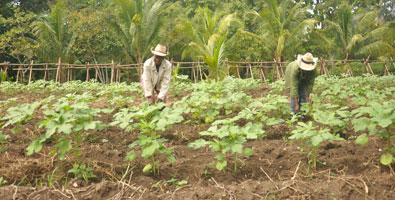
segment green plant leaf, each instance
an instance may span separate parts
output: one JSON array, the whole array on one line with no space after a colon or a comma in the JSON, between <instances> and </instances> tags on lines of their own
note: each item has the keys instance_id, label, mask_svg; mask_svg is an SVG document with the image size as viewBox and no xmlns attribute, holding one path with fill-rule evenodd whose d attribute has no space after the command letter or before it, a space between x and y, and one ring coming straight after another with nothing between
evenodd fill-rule
<instances>
[{"instance_id":1,"label":"green plant leaf","mask_svg":"<svg viewBox=\"0 0 395 200\"><path fill-rule=\"evenodd\" d=\"M131 162L135 159L137 155L135 151L132 151L128 152L128 153L125 158L125 161Z\"/></svg>"},{"instance_id":2,"label":"green plant leaf","mask_svg":"<svg viewBox=\"0 0 395 200\"><path fill-rule=\"evenodd\" d=\"M146 173L150 172L150 171L152 168L152 164L148 164L143 168L143 172Z\"/></svg>"},{"instance_id":3,"label":"green plant leaf","mask_svg":"<svg viewBox=\"0 0 395 200\"><path fill-rule=\"evenodd\" d=\"M250 148L245 148L243 152L244 155L246 156L250 156L254 154L254 150Z\"/></svg>"},{"instance_id":4,"label":"green plant leaf","mask_svg":"<svg viewBox=\"0 0 395 200\"><path fill-rule=\"evenodd\" d=\"M61 160L63 160L63 157L64 159L66 153L70 151L72 147L72 141L71 139L67 139L69 140L62 141L58 144L55 146L59 149L60 153L59 158Z\"/></svg>"},{"instance_id":5,"label":"green plant leaf","mask_svg":"<svg viewBox=\"0 0 395 200\"><path fill-rule=\"evenodd\" d=\"M365 134L361 134L363 135L359 135L355 141L355 143L360 145L363 146L367 144L369 140L368 136Z\"/></svg>"},{"instance_id":6,"label":"green plant leaf","mask_svg":"<svg viewBox=\"0 0 395 200\"><path fill-rule=\"evenodd\" d=\"M149 145L145 146L142 148L142 152L141 156L144 158L147 158L153 155L157 149L161 148L160 147L159 143L155 141L154 141Z\"/></svg>"},{"instance_id":7,"label":"green plant leaf","mask_svg":"<svg viewBox=\"0 0 395 200\"><path fill-rule=\"evenodd\" d=\"M216 168L221 171L222 170L227 166L227 161L223 160L222 161L218 161L216 165Z\"/></svg>"},{"instance_id":8,"label":"green plant leaf","mask_svg":"<svg viewBox=\"0 0 395 200\"><path fill-rule=\"evenodd\" d=\"M322 139L321 135L316 135L311 138L312 144L314 146L319 146L319 144L323 141L323 137Z\"/></svg>"},{"instance_id":9,"label":"green plant leaf","mask_svg":"<svg viewBox=\"0 0 395 200\"><path fill-rule=\"evenodd\" d=\"M203 147L207 145L207 141L206 141L203 139L197 139L199 140L195 140L194 142L188 144L188 146L193 148L196 149Z\"/></svg>"},{"instance_id":10,"label":"green plant leaf","mask_svg":"<svg viewBox=\"0 0 395 200\"><path fill-rule=\"evenodd\" d=\"M176 161L176 158L172 155L170 155L167 157L168 161L172 163Z\"/></svg>"},{"instance_id":11,"label":"green plant leaf","mask_svg":"<svg viewBox=\"0 0 395 200\"><path fill-rule=\"evenodd\" d=\"M33 154L34 152L38 152L41 151L42 147L42 144L38 141L40 140L35 140L27 147L26 151L27 149L27 155L29 156Z\"/></svg>"},{"instance_id":12,"label":"green plant leaf","mask_svg":"<svg viewBox=\"0 0 395 200\"><path fill-rule=\"evenodd\" d=\"M381 164L385 165L389 165L393 162L393 158L392 154L388 153L384 154L382 154L380 158L380 160Z\"/></svg>"},{"instance_id":13,"label":"green plant leaf","mask_svg":"<svg viewBox=\"0 0 395 200\"><path fill-rule=\"evenodd\" d=\"M241 153L239 154L243 153L243 148L242 144L233 144L231 147L232 152L237 153Z\"/></svg>"}]
</instances>

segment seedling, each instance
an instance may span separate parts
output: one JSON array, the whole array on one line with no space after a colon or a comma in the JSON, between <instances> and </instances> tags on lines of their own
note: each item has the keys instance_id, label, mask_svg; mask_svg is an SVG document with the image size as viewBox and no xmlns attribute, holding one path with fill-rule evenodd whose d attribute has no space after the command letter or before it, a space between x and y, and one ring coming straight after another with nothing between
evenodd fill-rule
<instances>
[{"instance_id":1,"label":"seedling","mask_svg":"<svg viewBox=\"0 0 395 200\"><path fill-rule=\"evenodd\" d=\"M199 139L187 145L196 149L209 145L209 146L213 152L219 152L215 157L217 161L216 162L216 168L221 171L225 172L225 168L228 164L226 159L228 155L233 155L234 173L237 173L237 162L245 163L237 157L241 154L248 156L253 155L253 149L249 148L243 148L243 144L249 139L256 139L264 134L264 132L262 129L262 124L253 124L250 122L242 128L238 126L234 125L224 125L219 128L215 126L210 127L207 131L200 132L200 135L205 136L210 136L213 140L207 141L203 139Z\"/></svg>"},{"instance_id":2,"label":"seedling","mask_svg":"<svg viewBox=\"0 0 395 200\"><path fill-rule=\"evenodd\" d=\"M330 133L329 129L325 129L319 128L313 125L311 121L307 123L307 124L303 122L298 122L296 129L292 131L293 135L288 138L291 139L295 139L301 141L302 146L301 147L301 151L306 151L309 166L313 167L314 169L316 168L318 151L319 148L321 143L326 141L345 140L338 135L334 135Z\"/></svg>"}]
</instances>

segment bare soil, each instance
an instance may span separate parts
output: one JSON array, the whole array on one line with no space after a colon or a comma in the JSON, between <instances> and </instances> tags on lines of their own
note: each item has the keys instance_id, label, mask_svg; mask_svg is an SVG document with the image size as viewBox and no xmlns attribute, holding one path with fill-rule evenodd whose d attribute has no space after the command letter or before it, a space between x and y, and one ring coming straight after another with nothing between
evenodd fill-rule
<instances>
[{"instance_id":1,"label":"bare soil","mask_svg":"<svg viewBox=\"0 0 395 200\"><path fill-rule=\"evenodd\" d=\"M216 154L207 148L194 150L186 145L199 138L197 124L177 124L170 130L161 133L164 138L168 139L166 146L175 151L176 163L169 163L164 156L160 158L160 175L146 174L141 171L147 162L139 158L134 162L129 164L123 160L130 150L128 145L137 139L137 133L126 133L121 128L109 127L100 131L90 133L89 140L84 142L81 148L82 160L94 169L95 178L91 179L88 183L66 172L72 167L73 159L69 157L62 161L58 161L48 153L53 149L54 142L48 142L41 152L26 157L26 148L34 137L43 134L43 130L37 129L37 123L43 118L37 117L25 123L15 134L11 132L15 126L6 127L2 132L10 136L6 145L10 148L0 154L0 176L8 182L0 188L0 199L114 199L271 199L374 199L395 199L395 180L392 169L381 165L379 161L384 141L379 138L374 138L364 147L355 144L353 139L324 144L319 150L319 162L316 169L309 169L305 152L301 152L298 142L287 140L288 126L284 124L264 128L267 135L264 139L246 142L246 146L254 148L254 156L240 158L244 163L239 162L237 173L233 172L233 165L229 159L225 173L218 171L212 163ZM30 103L45 98L45 94L37 95L26 92L12 96L18 98L18 103ZM248 94L259 99L268 90L263 87ZM107 124L111 122L113 114L101 115L100 120ZM95 107L108 107L107 101L100 101ZM181 180L187 180L186 185L176 185ZM1 94L0 100L11 98ZM208 129L207 125L200 127L200 130ZM0 108L1 113L6 112L5 108Z\"/></svg>"}]
</instances>

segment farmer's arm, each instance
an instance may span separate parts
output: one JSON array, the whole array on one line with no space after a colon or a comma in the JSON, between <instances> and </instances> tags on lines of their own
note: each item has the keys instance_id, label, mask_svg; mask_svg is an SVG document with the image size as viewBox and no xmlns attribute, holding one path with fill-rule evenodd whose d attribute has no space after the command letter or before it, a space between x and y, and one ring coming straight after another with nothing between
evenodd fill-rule
<instances>
[{"instance_id":1,"label":"farmer's arm","mask_svg":"<svg viewBox=\"0 0 395 200\"><path fill-rule=\"evenodd\" d=\"M151 81L151 73L150 62L146 61L144 64L143 71L142 80L143 86L144 84L143 90L144 88L144 95L146 99L150 98L152 94L153 89Z\"/></svg>"}]
</instances>

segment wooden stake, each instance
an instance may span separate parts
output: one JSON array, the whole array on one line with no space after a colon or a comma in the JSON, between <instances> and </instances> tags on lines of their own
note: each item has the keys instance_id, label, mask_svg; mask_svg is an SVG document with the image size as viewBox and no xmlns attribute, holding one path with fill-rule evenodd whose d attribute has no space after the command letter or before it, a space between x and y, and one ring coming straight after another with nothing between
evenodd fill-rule
<instances>
[{"instance_id":1,"label":"wooden stake","mask_svg":"<svg viewBox=\"0 0 395 200\"><path fill-rule=\"evenodd\" d=\"M112 59L111 68L111 78L110 83L112 84L114 79L115 71L115 67L114 62Z\"/></svg>"},{"instance_id":2,"label":"wooden stake","mask_svg":"<svg viewBox=\"0 0 395 200\"><path fill-rule=\"evenodd\" d=\"M202 70L200 65L200 61L198 61L198 67L200 75L200 80L203 80Z\"/></svg>"},{"instance_id":3,"label":"wooden stake","mask_svg":"<svg viewBox=\"0 0 395 200\"><path fill-rule=\"evenodd\" d=\"M44 81L48 80L47 79L48 73L48 66L47 62L45 66L44 77Z\"/></svg>"},{"instance_id":4,"label":"wooden stake","mask_svg":"<svg viewBox=\"0 0 395 200\"><path fill-rule=\"evenodd\" d=\"M96 83L98 79L98 67L96 63L95 65L95 79Z\"/></svg>"},{"instance_id":5,"label":"wooden stake","mask_svg":"<svg viewBox=\"0 0 395 200\"><path fill-rule=\"evenodd\" d=\"M225 64L227 71L227 76L230 76L230 70L228 64L228 58L225 59Z\"/></svg>"},{"instance_id":6,"label":"wooden stake","mask_svg":"<svg viewBox=\"0 0 395 200\"><path fill-rule=\"evenodd\" d=\"M19 79L21 66L18 66L17 75L16 82L17 84Z\"/></svg>"},{"instance_id":7,"label":"wooden stake","mask_svg":"<svg viewBox=\"0 0 395 200\"><path fill-rule=\"evenodd\" d=\"M30 63L29 68L29 79L28 84L30 84L32 76L32 71L33 59Z\"/></svg>"},{"instance_id":8,"label":"wooden stake","mask_svg":"<svg viewBox=\"0 0 395 200\"><path fill-rule=\"evenodd\" d=\"M89 81L89 61L86 65L86 81Z\"/></svg>"},{"instance_id":9,"label":"wooden stake","mask_svg":"<svg viewBox=\"0 0 395 200\"><path fill-rule=\"evenodd\" d=\"M192 71L193 77L195 84L197 81L196 80L196 76L193 64L192 67Z\"/></svg>"},{"instance_id":10,"label":"wooden stake","mask_svg":"<svg viewBox=\"0 0 395 200\"><path fill-rule=\"evenodd\" d=\"M60 82L60 77L58 76L60 76L61 62L61 57L59 57L58 65L56 75L55 82L59 82L58 81Z\"/></svg>"},{"instance_id":11,"label":"wooden stake","mask_svg":"<svg viewBox=\"0 0 395 200\"><path fill-rule=\"evenodd\" d=\"M392 74L389 70L389 69L386 64L386 62L385 60L383 64L385 68L385 73L383 74L388 75L392 75Z\"/></svg>"},{"instance_id":12,"label":"wooden stake","mask_svg":"<svg viewBox=\"0 0 395 200\"><path fill-rule=\"evenodd\" d=\"M254 79L253 73L250 61L248 63L249 71L250 69L251 78Z\"/></svg>"},{"instance_id":13,"label":"wooden stake","mask_svg":"<svg viewBox=\"0 0 395 200\"><path fill-rule=\"evenodd\" d=\"M262 78L264 81L265 82L266 82L266 78L264 72L262 68L263 68L263 64L261 59L261 61L260 66L259 66Z\"/></svg>"}]
</instances>

